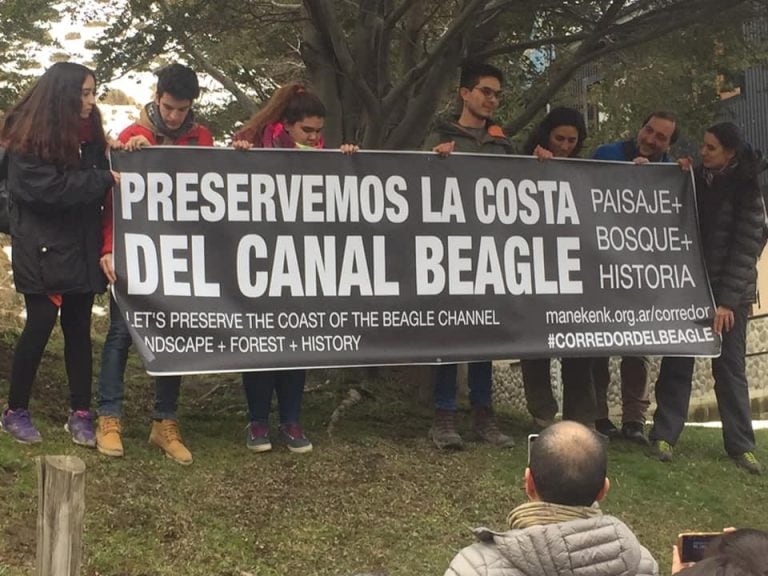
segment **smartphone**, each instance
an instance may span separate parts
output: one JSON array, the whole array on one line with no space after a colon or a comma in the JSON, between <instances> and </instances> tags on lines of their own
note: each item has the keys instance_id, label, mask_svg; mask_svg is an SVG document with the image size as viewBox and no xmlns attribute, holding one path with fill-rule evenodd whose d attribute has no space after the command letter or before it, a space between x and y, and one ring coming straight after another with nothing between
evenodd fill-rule
<instances>
[{"instance_id":1,"label":"smartphone","mask_svg":"<svg viewBox=\"0 0 768 576\"><path fill-rule=\"evenodd\" d=\"M529 434L528 436L528 440L527 444L528 448L528 465L530 465L531 448L534 441L538 438L539 434Z\"/></svg>"},{"instance_id":2,"label":"smartphone","mask_svg":"<svg viewBox=\"0 0 768 576\"><path fill-rule=\"evenodd\" d=\"M712 540L722 535L722 532L714 532L710 533L683 533L678 535L678 549L680 556L681 562L697 562L701 560L705 551Z\"/></svg>"}]
</instances>

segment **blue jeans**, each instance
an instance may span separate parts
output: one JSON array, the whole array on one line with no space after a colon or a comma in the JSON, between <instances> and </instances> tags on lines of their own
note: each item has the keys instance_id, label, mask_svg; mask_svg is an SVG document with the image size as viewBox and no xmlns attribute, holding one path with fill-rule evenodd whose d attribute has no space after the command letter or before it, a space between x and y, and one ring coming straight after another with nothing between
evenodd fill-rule
<instances>
[{"instance_id":1,"label":"blue jeans","mask_svg":"<svg viewBox=\"0 0 768 576\"><path fill-rule=\"evenodd\" d=\"M124 394L124 376L131 340L127 325L114 299L110 297L110 323L108 333L105 339L101 361L101 369L98 384L98 412L100 416L121 417Z\"/></svg>"},{"instance_id":2,"label":"blue jeans","mask_svg":"<svg viewBox=\"0 0 768 576\"><path fill-rule=\"evenodd\" d=\"M155 398L153 418L155 420L169 419L170 420L176 420L177 405L180 392L181 376L176 375L172 376L160 376L155 378Z\"/></svg>"},{"instance_id":3,"label":"blue jeans","mask_svg":"<svg viewBox=\"0 0 768 576\"><path fill-rule=\"evenodd\" d=\"M306 374L306 370L274 370L276 371L252 372L242 372L242 381L249 411L250 421L262 424L268 424L273 392L276 393L280 425L298 424L303 396Z\"/></svg>"},{"instance_id":4,"label":"blue jeans","mask_svg":"<svg viewBox=\"0 0 768 576\"><path fill-rule=\"evenodd\" d=\"M468 364L468 376L470 405L474 408L479 407L492 407L492 362L477 362ZM456 411L457 378L457 364L447 364L436 366L434 376L434 402L437 409Z\"/></svg>"},{"instance_id":5,"label":"blue jeans","mask_svg":"<svg viewBox=\"0 0 768 576\"><path fill-rule=\"evenodd\" d=\"M110 298L110 324L102 353L102 361L98 387L98 412L100 416L121 417L125 385L124 376L129 350L132 342L127 324L114 298ZM175 419L180 388L181 376L163 376L155 379L155 400L154 419Z\"/></svg>"}]
</instances>

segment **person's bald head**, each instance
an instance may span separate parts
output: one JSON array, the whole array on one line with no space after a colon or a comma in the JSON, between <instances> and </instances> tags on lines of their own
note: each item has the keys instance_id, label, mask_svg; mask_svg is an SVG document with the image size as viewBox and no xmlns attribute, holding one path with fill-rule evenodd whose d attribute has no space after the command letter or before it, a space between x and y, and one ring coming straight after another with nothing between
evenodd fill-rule
<instances>
[{"instance_id":1,"label":"person's bald head","mask_svg":"<svg viewBox=\"0 0 768 576\"><path fill-rule=\"evenodd\" d=\"M525 477L532 483L534 495L529 488L529 495L545 502L574 506L588 506L603 497L608 488L606 476L607 470L607 453L604 445L595 432L581 424L571 421L564 421L547 427L531 446L529 470Z\"/></svg>"}]
</instances>

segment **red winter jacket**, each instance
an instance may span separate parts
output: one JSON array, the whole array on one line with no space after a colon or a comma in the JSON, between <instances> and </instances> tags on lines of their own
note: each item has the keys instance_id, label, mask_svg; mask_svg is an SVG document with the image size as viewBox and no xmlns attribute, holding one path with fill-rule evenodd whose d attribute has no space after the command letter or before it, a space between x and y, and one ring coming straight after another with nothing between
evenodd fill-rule
<instances>
[{"instance_id":1,"label":"red winter jacket","mask_svg":"<svg viewBox=\"0 0 768 576\"><path fill-rule=\"evenodd\" d=\"M250 140L245 137L244 131L240 131L233 136L233 141L242 140L249 140L255 148L294 148L299 147L286 130L284 125L280 122L274 122L266 126L259 137ZM321 135L319 141L311 147L320 149L324 148L324 141Z\"/></svg>"},{"instance_id":2,"label":"red winter jacket","mask_svg":"<svg viewBox=\"0 0 768 576\"><path fill-rule=\"evenodd\" d=\"M159 134L155 131L144 110L142 109L139 121L129 126L120 133L118 139L125 144L129 139L135 136L144 136L149 141L150 145L165 144L184 146L214 146L212 133L204 126L194 123L190 130L175 140L171 140ZM105 200L102 218L102 235L103 239L102 256L113 252L113 202L111 189Z\"/></svg>"}]
</instances>

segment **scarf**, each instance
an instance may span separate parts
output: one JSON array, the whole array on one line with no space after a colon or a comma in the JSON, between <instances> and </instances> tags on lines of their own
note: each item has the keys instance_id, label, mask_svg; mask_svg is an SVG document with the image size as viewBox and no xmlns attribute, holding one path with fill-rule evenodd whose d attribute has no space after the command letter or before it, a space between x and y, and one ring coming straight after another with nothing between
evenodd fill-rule
<instances>
[{"instance_id":1,"label":"scarf","mask_svg":"<svg viewBox=\"0 0 768 576\"><path fill-rule=\"evenodd\" d=\"M285 128L284 124L280 122L276 122L266 126L263 131L261 145L265 148L293 148L316 149L322 149L324 146L324 141L321 135L316 145L301 145L295 142Z\"/></svg>"},{"instance_id":2,"label":"scarf","mask_svg":"<svg viewBox=\"0 0 768 576\"><path fill-rule=\"evenodd\" d=\"M517 507L511 511L507 518L507 523L511 529L523 529L535 526L566 522L573 520L590 518L602 515L602 511L596 507L569 506L543 502L528 502Z\"/></svg>"},{"instance_id":3,"label":"scarf","mask_svg":"<svg viewBox=\"0 0 768 576\"><path fill-rule=\"evenodd\" d=\"M194 122L194 114L192 110L189 111L184 121L180 127L176 129L171 129L167 127L161 116L159 108L154 101L145 105L143 112L144 112L153 132L165 138L175 141L192 129Z\"/></svg>"},{"instance_id":4,"label":"scarf","mask_svg":"<svg viewBox=\"0 0 768 576\"><path fill-rule=\"evenodd\" d=\"M709 187L716 177L728 175L730 173L738 166L738 162L735 157L723 167L716 169L707 168L702 166L702 176Z\"/></svg>"},{"instance_id":5,"label":"scarf","mask_svg":"<svg viewBox=\"0 0 768 576\"><path fill-rule=\"evenodd\" d=\"M81 118L79 130L79 140L81 143L88 143L94 141L94 124L92 116L87 117L89 118Z\"/></svg>"}]
</instances>

